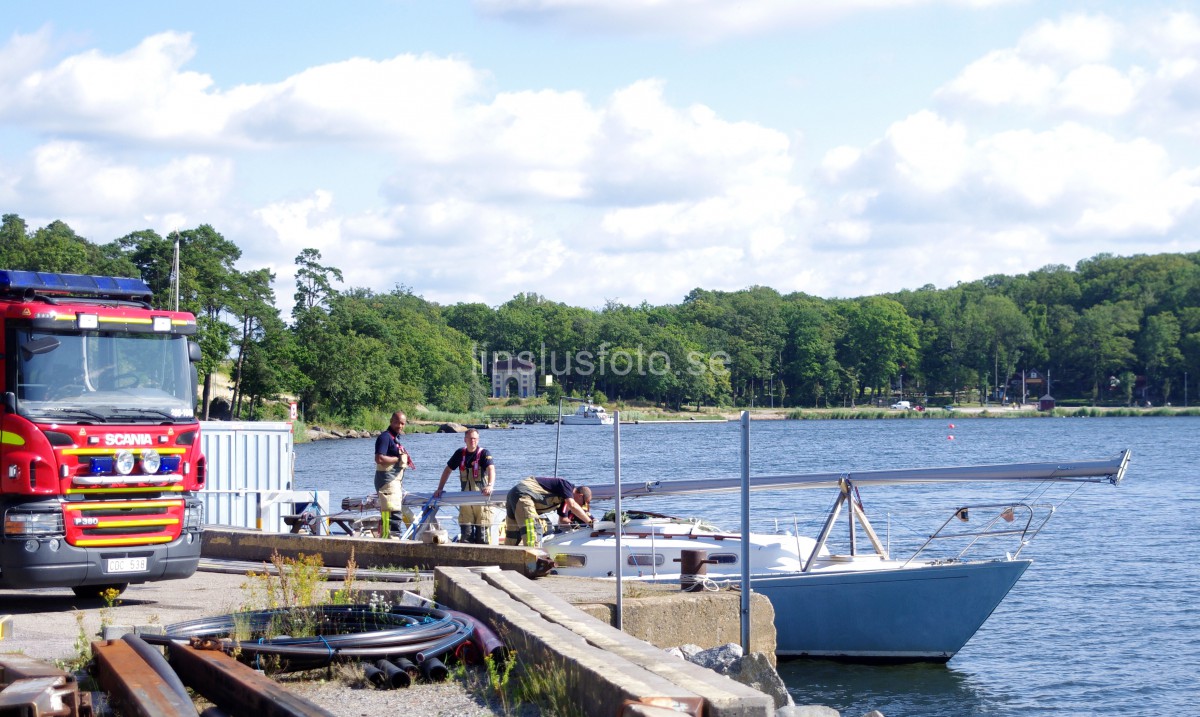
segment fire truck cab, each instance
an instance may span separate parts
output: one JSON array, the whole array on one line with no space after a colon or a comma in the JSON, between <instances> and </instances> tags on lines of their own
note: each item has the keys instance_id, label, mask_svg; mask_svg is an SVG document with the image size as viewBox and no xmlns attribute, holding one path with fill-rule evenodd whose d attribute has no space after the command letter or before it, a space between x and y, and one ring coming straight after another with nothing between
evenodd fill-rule
<instances>
[{"instance_id":1,"label":"fire truck cab","mask_svg":"<svg viewBox=\"0 0 1200 717\"><path fill-rule=\"evenodd\" d=\"M109 589L120 591L132 583L190 577L200 558L203 511L197 492L205 486L205 465L195 412L197 344L190 339L198 330L192 314L151 309L149 285L138 279L0 270L0 514L0 588L69 587L82 596L95 596Z\"/></svg>"}]
</instances>

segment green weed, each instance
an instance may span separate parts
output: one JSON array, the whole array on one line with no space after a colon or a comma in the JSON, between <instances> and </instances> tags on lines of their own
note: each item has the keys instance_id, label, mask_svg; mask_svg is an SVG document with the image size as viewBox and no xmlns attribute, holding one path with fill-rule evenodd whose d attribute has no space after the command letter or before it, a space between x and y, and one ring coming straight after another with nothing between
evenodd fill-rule
<instances>
[{"instance_id":1,"label":"green weed","mask_svg":"<svg viewBox=\"0 0 1200 717\"><path fill-rule=\"evenodd\" d=\"M533 704L537 706L540 714L549 714L561 717L585 717L585 712L572 695L569 687L567 673L561 665L554 663L548 665L540 663L534 670L522 665L517 675L517 682L515 692L517 704Z\"/></svg>"},{"instance_id":2,"label":"green weed","mask_svg":"<svg viewBox=\"0 0 1200 717\"><path fill-rule=\"evenodd\" d=\"M300 554L296 559L286 558L275 552L271 559L275 572L250 573L242 588L245 599L242 610L279 610L278 614L265 631L267 637L282 635L301 637L316 635L319 624L319 613L314 609L328 601L328 593L323 590L325 575L322 556ZM240 641L255 639L252 627L242 616L234 614L234 639ZM271 669L271 664L262 668Z\"/></svg>"},{"instance_id":3,"label":"green weed","mask_svg":"<svg viewBox=\"0 0 1200 717\"><path fill-rule=\"evenodd\" d=\"M522 708L529 706L535 707L538 714L555 715L559 717L582 717L586 714L570 691L568 674L563 666L557 663L532 666L525 663L514 652L510 652L507 660L497 661L488 656L484 657L484 669L482 673L472 676L464 672L463 679L468 689L490 704L497 704L501 714L508 716L525 712Z\"/></svg>"},{"instance_id":4,"label":"green weed","mask_svg":"<svg viewBox=\"0 0 1200 717\"><path fill-rule=\"evenodd\" d=\"M91 643L93 638L87 631L85 621L86 616L82 611L76 610L73 616L76 622L76 634L73 642L74 654L70 658L56 661L57 666L67 672L77 672L87 665L91 658Z\"/></svg>"}]
</instances>

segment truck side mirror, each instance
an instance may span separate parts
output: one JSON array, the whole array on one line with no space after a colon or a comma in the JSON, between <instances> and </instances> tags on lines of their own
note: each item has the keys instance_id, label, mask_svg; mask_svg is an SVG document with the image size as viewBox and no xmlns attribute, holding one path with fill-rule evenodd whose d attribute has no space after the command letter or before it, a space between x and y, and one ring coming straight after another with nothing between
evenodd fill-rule
<instances>
[{"instance_id":1,"label":"truck side mirror","mask_svg":"<svg viewBox=\"0 0 1200 717\"><path fill-rule=\"evenodd\" d=\"M4 393L4 408L6 412L15 414L17 412L16 401L16 396L14 392L10 391Z\"/></svg>"},{"instance_id":2,"label":"truck side mirror","mask_svg":"<svg viewBox=\"0 0 1200 717\"><path fill-rule=\"evenodd\" d=\"M198 343L193 341L188 341L188 355L190 363L196 363L200 361L202 357L201 349Z\"/></svg>"}]
</instances>

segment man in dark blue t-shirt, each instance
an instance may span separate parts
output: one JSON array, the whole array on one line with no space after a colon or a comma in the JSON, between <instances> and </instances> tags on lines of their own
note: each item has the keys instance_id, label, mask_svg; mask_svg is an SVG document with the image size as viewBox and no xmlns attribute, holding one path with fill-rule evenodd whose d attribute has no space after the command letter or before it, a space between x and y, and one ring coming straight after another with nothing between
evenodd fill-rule
<instances>
[{"instance_id":1,"label":"man in dark blue t-shirt","mask_svg":"<svg viewBox=\"0 0 1200 717\"><path fill-rule=\"evenodd\" d=\"M464 438L464 446L453 453L442 473L433 497L440 498L447 480L452 471L458 470L460 475L460 487L463 492L479 492L484 496L491 496L496 479L494 461L489 451L479 445L479 431L473 428L466 431ZM460 542L486 544L490 542L493 513L491 506L479 505L475 506L461 506L459 510Z\"/></svg>"},{"instance_id":2,"label":"man in dark blue t-shirt","mask_svg":"<svg viewBox=\"0 0 1200 717\"><path fill-rule=\"evenodd\" d=\"M506 499L506 545L536 544L537 535L528 533L527 526L537 521L539 515L562 506L586 524L592 523L593 519L582 506L590 505L591 491L585 486L576 487L571 482L559 477L528 477L509 490Z\"/></svg>"},{"instance_id":3,"label":"man in dark blue t-shirt","mask_svg":"<svg viewBox=\"0 0 1200 717\"><path fill-rule=\"evenodd\" d=\"M375 466L374 485L378 495L381 514L381 537L387 538L393 535L398 538L403 533L402 510L403 491L402 486L405 469L415 469L415 465L400 440L406 424L406 415L399 411L393 414L388 428L378 436L375 445Z\"/></svg>"}]
</instances>

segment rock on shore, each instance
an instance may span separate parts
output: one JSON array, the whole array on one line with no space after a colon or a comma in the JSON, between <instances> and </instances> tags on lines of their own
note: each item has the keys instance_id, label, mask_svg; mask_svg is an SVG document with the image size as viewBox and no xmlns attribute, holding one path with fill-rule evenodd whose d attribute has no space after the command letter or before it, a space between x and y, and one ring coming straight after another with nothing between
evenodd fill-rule
<instances>
[{"instance_id":1,"label":"rock on shore","mask_svg":"<svg viewBox=\"0 0 1200 717\"><path fill-rule=\"evenodd\" d=\"M309 441L313 441L348 438L369 438L373 436L369 431L352 429L346 430L332 429L328 429L318 426L314 426L307 429L306 436Z\"/></svg>"}]
</instances>

